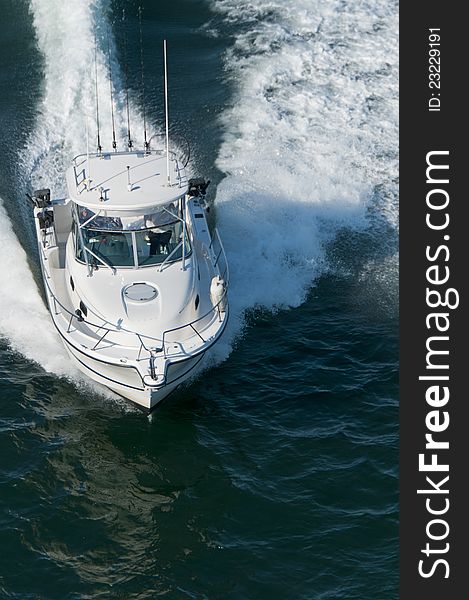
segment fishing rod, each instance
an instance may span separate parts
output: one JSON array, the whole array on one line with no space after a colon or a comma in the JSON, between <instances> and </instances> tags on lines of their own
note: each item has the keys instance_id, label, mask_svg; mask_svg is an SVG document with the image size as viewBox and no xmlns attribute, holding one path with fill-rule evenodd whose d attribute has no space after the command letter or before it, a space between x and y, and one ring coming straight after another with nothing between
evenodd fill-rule
<instances>
[{"instance_id":1,"label":"fishing rod","mask_svg":"<svg viewBox=\"0 0 469 600\"><path fill-rule=\"evenodd\" d=\"M97 57L97 46L96 29L94 35L94 42L95 64L95 85L96 107L96 111L97 133L97 149L99 155L102 150L100 139L100 133L99 110L98 85L98 80Z\"/></svg>"},{"instance_id":2,"label":"fishing rod","mask_svg":"<svg viewBox=\"0 0 469 600\"><path fill-rule=\"evenodd\" d=\"M108 37L108 65L110 85L110 92L111 108L112 130L113 139L112 143L112 147L115 151L117 147L116 139L115 126L114 111L113 90L112 73L111 56L110 41Z\"/></svg>"},{"instance_id":3,"label":"fishing rod","mask_svg":"<svg viewBox=\"0 0 469 600\"><path fill-rule=\"evenodd\" d=\"M168 106L168 85L167 62L167 42L165 38L163 46L164 48L164 87L165 109L165 126L166 148L166 155L167 177L167 185L171 187L171 180L169 158L169 129Z\"/></svg>"},{"instance_id":4,"label":"fishing rod","mask_svg":"<svg viewBox=\"0 0 469 600\"><path fill-rule=\"evenodd\" d=\"M142 100L143 114L144 136L144 147L145 151L149 151L149 143L147 140L146 113L145 94L144 66L143 34L142 31L142 8L140 4L138 11L139 13L140 44L140 51L141 73L141 90Z\"/></svg>"},{"instance_id":5,"label":"fishing rod","mask_svg":"<svg viewBox=\"0 0 469 600\"><path fill-rule=\"evenodd\" d=\"M130 125L130 116L129 103L128 80L128 75L127 52L127 39L125 25L125 9L123 9L123 18L122 18L124 30L124 63L125 83L126 105L127 116L128 136L128 147L132 149L133 143L131 138Z\"/></svg>"}]
</instances>

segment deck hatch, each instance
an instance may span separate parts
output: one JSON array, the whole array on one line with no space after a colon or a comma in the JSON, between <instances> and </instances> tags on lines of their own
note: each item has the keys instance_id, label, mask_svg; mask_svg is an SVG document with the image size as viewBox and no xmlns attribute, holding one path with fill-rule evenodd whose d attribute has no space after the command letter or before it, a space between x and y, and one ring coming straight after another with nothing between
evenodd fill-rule
<instances>
[{"instance_id":1,"label":"deck hatch","mask_svg":"<svg viewBox=\"0 0 469 600\"><path fill-rule=\"evenodd\" d=\"M155 299L158 295L157 289L151 285L143 282L139 282L127 286L124 290L124 295L126 299L135 302L147 302Z\"/></svg>"}]
</instances>

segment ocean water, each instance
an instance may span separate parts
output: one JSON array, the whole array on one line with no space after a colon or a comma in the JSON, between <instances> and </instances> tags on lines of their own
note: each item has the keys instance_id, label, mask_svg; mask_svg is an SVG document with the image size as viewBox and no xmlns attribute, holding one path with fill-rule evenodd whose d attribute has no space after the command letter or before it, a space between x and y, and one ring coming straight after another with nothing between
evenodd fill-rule
<instances>
[{"instance_id":1,"label":"ocean water","mask_svg":"<svg viewBox=\"0 0 469 600\"><path fill-rule=\"evenodd\" d=\"M21 599L147 598L391 600L398 597L398 256L397 144L398 8L394 0L175 0L168 2L109 0L0 0L2 31L0 35L0 238L2 281L0 288L0 598ZM72 156L95 144L95 37L102 141L111 145L108 52L110 48L118 143L126 143L125 89L126 69L131 103L131 134L136 143L143 141L143 111L156 144L163 129L162 80L162 39L168 38L169 55L171 136L182 147L190 139L192 172L210 178L213 222L219 227L230 260L232 317L227 333L214 352L210 369L176 393L149 417L81 376L70 364L52 328L44 301L26 192L47 185L57 197L63 193L63 171ZM142 6L145 94L141 87L138 5Z\"/></svg>"}]
</instances>

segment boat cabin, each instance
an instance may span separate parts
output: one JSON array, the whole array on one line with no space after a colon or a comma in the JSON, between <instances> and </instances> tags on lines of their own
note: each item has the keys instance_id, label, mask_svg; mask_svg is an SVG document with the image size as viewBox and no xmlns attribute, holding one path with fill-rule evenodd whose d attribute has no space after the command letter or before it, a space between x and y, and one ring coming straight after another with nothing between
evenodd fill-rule
<instances>
[{"instance_id":1,"label":"boat cabin","mask_svg":"<svg viewBox=\"0 0 469 600\"><path fill-rule=\"evenodd\" d=\"M67 173L67 183L72 205L72 211L75 258L80 262L87 264L90 269L102 266L110 268L138 269L182 260L183 264L192 251L189 237L187 233L185 214L185 200L188 187L184 169L176 159L169 161L158 153L135 152L131 153L114 153L77 157Z\"/></svg>"}]
</instances>

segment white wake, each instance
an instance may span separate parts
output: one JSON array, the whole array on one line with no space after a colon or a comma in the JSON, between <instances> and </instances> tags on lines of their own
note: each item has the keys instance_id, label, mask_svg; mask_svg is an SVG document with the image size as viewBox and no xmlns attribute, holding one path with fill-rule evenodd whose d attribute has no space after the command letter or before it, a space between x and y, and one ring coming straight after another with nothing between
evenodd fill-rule
<instances>
[{"instance_id":1,"label":"white wake","mask_svg":"<svg viewBox=\"0 0 469 600\"><path fill-rule=\"evenodd\" d=\"M326 270L325 247L341 228L366 229L373 214L397 229L397 162L398 158L397 71L397 2L386 0L347 1L326 0L211 0L215 17L207 27L207 35L232 36L232 43L224 56L226 79L232 91L231 105L222 112L224 138L216 163L225 176L217 189L216 206L217 219L228 254L232 279L230 299L232 308L231 332L226 341L225 356L233 338L241 329L245 310L259 305L270 309L299 306L317 276ZM110 0L83 0L71 3L60 0L30 0L39 49L44 56L44 89L37 124L22 159L22 177L36 187L51 187L53 196L64 194L64 171L71 157L86 150L88 121L90 149L95 149L95 32L98 40L97 59L102 140L107 147L112 140L107 55L108 39L116 57L107 15ZM48 317L22 250L1 207L0 238L16 264L0 294L0 331L14 348L56 374L69 374L61 342L45 323ZM117 132L121 147L125 147L126 119L119 66L113 60L113 74ZM396 279L396 255L364 268L363 276L389 266L389 277ZM143 126L137 109L131 108L131 130L143 139ZM20 296L15 288L18 280L23 288Z\"/></svg>"},{"instance_id":2,"label":"white wake","mask_svg":"<svg viewBox=\"0 0 469 600\"><path fill-rule=\"evenodd\" d=\"M350 1L326 0L213 0L214 19L207 26L208 35L224 36L230 30L233 41L224 57L225 72L233 90L231 106L222 115L224 138L216 164L225 175L217 191L217 217L228 252L233 276L231 299L236 314L256 305L270 308L299 306L315 278L327 268L323 258L326 245L344 225L355 230L368 227L373 216L383 220L392 228L397 228L398 116L398 42L397 3L387 0ZM395 277L395 270L389 270L390 278Z\"/></svg>"},{"instance_id":3,"label":"white wake","mask_svg":"<svg viewBox=\"0 0 469 600\"><path fill-rule=\"evenodd\" d=\"M98 69L100 126L101 139L104 147L111 148L112 136L108 57L108 43L111 48L111 57L117 56L106 15L109 7L108 0L81 0L77 2L64 2L60 0L31 0L30 4L38 45L44 61L43 96L40 104L36 127L20 157L20 177L29 190L33 188L50 187L53 198L65 194L64 173L74 155L85 152L89 141L90 151L96 150L97 139L96 132L95 65ZM2 256L9 256L9 266L0 289L0 334L7 339L11 347L42 366L45 370L78 382L88 381L73 366L53 326L28 264L26 255L14 232L0 199L0 240ZM119 148L125 148L127 124L119 65L112 59L112 79L114 84L115 120ZM131 131L143 138L143 128L139 112L131 107ZM95 62L95 34L97 51Z\"/></svg>"}]
</instances>

